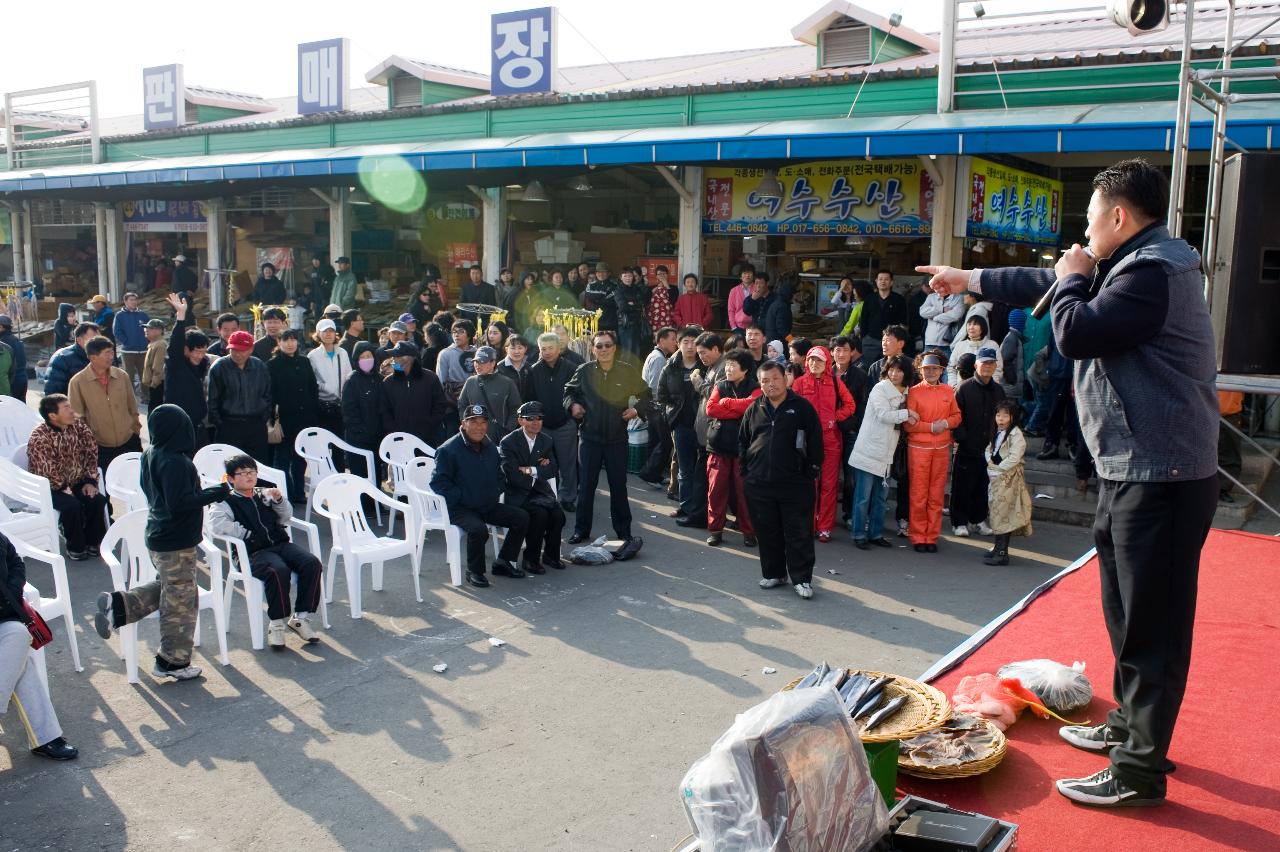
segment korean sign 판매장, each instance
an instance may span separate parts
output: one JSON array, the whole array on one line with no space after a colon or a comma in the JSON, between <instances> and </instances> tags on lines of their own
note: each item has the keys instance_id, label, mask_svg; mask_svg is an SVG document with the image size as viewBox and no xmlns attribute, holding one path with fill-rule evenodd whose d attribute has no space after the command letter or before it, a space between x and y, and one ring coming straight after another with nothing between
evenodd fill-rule
<instances>
[{"instance_id":1,"label":"korean sign \ud310\ub9e4\uc7a5","mask_svg":"<svg viewBox=\"0 0 1280 852\"><path fill-rule=\"evenodd\" d=\"M144 128L149 130L179 127L185 123L186 104L183 77L183 67L180 63L143 69L144 87Z\"/></svg>"},{"instance_id":2,"label":"korean sign \ud310\ub9e4\uc7a5","mask_svg":"<svg viewBox=\"0 0 1280 852\"><path fill-rule=\"evenodd\" d=\"M554 6L541 8L491 15L491 93L496 96L552 92L557 71L555 23L556 17Z\"/></svg>"},{"instance_id":3,"label":"korean sign \ud310\ub9e4\uc7a5","mask_svg":"<svg viewBox=\"0 0 1280 852\"><path fill-rule=\"evenodd\" d=\"M124 231L133 233L152 232L202 232L208 228L206 205L199 201L172 201L149 199L123 202Z\"/></svg>"},{"instance_id":4,"label":"korean sign \ud310\ub9e4\uc7a5","mask_svg":"<svg viewBox=\"0 0 1280 852\"><path fill-rule=\"evenodd\" d=\"M1056 247L1060 240L1063 182L979 158L961 156L958 167L954 236L975 239L981 238Z\"/></svg>"},{"instance_id":5,"label":"korean sign \ud310\ub9e4\uc7a5","mask_svg":"<svg viewBox=\"0 0 1280 852\"><path fill-rule=\"evenodd\" d=\"M824 161L784 167L776 172L783 189L782 197L763 197L758 190L766 171L759 168L707 168L705 174L704 234L738 234L924 236L931 234L933 187L927 173L915 158L869 161Z\"/></svg>"},{"instance_id":6,"label":"korean sign \ud310\ub9e4\uc7a5","mask_svg":"<svg viewBox=\"0 0 1280 852\"><path fill-rule=\"evenodd\" d=\"M349 101L349 40L345 38L336 38L323 41L298 44L298 59L297 111L301 115L342 111L346 109Z\"/></svg>"}]
</instances>

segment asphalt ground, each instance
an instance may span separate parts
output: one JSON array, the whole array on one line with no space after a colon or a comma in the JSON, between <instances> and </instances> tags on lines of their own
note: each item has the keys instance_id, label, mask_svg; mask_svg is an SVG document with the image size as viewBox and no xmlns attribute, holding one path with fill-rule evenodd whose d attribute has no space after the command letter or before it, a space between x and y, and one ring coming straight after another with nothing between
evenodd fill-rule
<instances>
[{"instance_id":1,"label":"asphalt ground","mask_svg":"<svg viewBox=\"0 0 1280 852\"><path fill-rule=\"evenodd\" d=\"M569 569L523 580L495 578L489 590L449 587L441 537L432 535L422 562L424 604L414 602L407 559L387 565L384 592L372 592L366 568L363 620L351 620L341 579L322 643L305 647L291 634L286 651L251 650L243 598L237 593L231 614L230 667L217 664L212 619L204 617L195 660L206 676L191 683L157 682L147 673L159 634L154 620L141 627L141 685L127 684L117 637L103 643L91 626L95 595L110 584L106 567L96 560L68 565L84 672L74 673L59 622L48 655L51 692L68 739L80 749L79 761L57 764L30 755L13 711L0 720L0 849L276 849L669 850L689 830L676 790L685 771L741 713L820 661L915 675L1092 545L1086 528L1038 524L1034 537L1015 540L1012 565L988 568L980 560L989 540L944 538L936 555L920 555L904 545L858 552L844 535L818 548L814 599L802 601L789 587L760 591L758 560L732 531L719 549L703 545L704 531L679 529L666 515L675 505L634 477L630 494L644 550L633 562ZM46 565L30 565L31 582L52 588ZM597 499L597 531L604 530L609 508L603 493Z\"/></svg>"}]
</instances>

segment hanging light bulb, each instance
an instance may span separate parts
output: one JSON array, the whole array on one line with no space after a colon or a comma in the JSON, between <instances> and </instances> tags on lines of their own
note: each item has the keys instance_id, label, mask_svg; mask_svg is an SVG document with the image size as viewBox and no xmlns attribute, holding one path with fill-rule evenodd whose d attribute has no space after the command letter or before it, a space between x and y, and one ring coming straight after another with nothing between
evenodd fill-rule
<instances>
[{"instance_id":1,"label":"hanging light bulb","mask_svg":"<svg viewBox=\"0 0 1280 852\"><path fill-rule=\"evenodd\" d=\"M581 192L590 192L592 187L586 175L580 175L574 177L569 180L567 185L570 190Z\"/></svg>"},{"instance_id":2,"label":"hanging light bulb","mask_svg":"<svg viewBox=\"0 0 1280 852\"><path fill-rule=\"evenodd\" d=\"M525 188L523 195L523 201L540 202L547 202L550 200L541 182L537 180L531 180Z\"/></svg>"},{"instance_id":3,"label":"hanging light bulb","mask_svg":"<svg viewBox=\"0 0 1280 852\"><path fill-rule=\"evenodd\" d=\"M776 170L768 169L755 191L756 196L761 199L781 199L784 194L784 187L777 177Z\"/></svg>"}]
</instances>

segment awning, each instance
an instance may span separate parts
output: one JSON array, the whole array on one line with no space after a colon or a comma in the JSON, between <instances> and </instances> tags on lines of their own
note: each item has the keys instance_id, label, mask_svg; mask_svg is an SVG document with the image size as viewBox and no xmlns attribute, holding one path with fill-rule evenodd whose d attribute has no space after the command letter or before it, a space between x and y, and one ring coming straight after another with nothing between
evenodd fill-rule
<instances>
[{"instance_id":1,"label":"awning","mask_svg":"<svg viewBox=\"0 0 1280 852\"><path fill-rule=\"evenodd\" d=\"M1169 152L1173 148L1174 103L1126 103L1002 111L973 111L936 115L883 116L624 130L532 134L508 138L472 138L444 141L226 154L131 161L0 172L0 193L56 194L60 190L184 185L232 180L263 180L354 175L365 158L401 157L419 171L604 166L639 164L696 164L929 155L1112 152ZM1234 144L1247 150L1270 150L1280 142L1280 101L1260 101L1231 105L1227 133ZM1191 147L1207 151L1212 133L1208 113L1198 110L1191 132Z\"/></svg>"}]
</instances>

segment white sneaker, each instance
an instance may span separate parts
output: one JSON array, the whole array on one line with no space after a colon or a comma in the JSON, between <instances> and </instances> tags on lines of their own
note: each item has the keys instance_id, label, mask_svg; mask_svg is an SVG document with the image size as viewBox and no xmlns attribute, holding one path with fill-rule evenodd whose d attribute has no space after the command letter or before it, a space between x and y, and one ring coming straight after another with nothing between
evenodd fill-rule
<instances>
[{"instance_id":1,"label":"white sneaker","mask_svg":"<svg viewBox=\"0 0 1280 852\"><path fill-rule=\"evenodd\" d=\"M908 534L908 522L905 520L897 520L897 537L906 537Z\"/></svg>"},{"instance_id":2,"label":"white sneaker","mask_svg":"<svg viewBox=\"0 0 1280 852\"><path fill-rule=\"evenodd\" d=\"M986 536L990 536L995 533L985 520L978 525L978 531L980 535Z\"/></svg>"},{"instance_id":3,"label":"white sneaker","mask_svg":"<svg viewBox=\"0 0 1280 852\"><path fill-rule=\"evenodd\" d=\"M201 668L190 664L183 668L177 669L163 669L157 664L153 666L152 673L154 677L161 678L172 678L179 681L191 680L200 677L202 670Z\"/></svg>"},{"instance_id":4,"label":"white sneaker","mask_svg":"<svg viewBox=\"0 0 1280 852\"><path fill-rule=\"evenodd\" d=\"M967 526L963 525L955 525L952 530L954 536L959 537L970 537L970 532Z\"/></svg>"},{"instance_id":5,"label":"white sneaker","mask_svg":"<svg viewBox=\"0 0 1280 852\"><path fill-rule=\"evenodd\" d=\"M784 581L782 579L774 578L767 578L759 580L759 587L763 589L771 589L782 585Z\"/></svg>"},{"instance_id":6,"label":"white sneaker","mask_svg":"<svg viewBox=\"0 0 1280 852\"><path fill-rule=\"evenodd\" d=\"M793 586L796 592L802 599L809 599L813 597L813 590L810 583L800 583Z\"/></svg>"},{"instance_id":7,"label":"white sneaker","mask_svg":"<svg viewBox=\"0 0 1280 852\"><path fill-rule=\"evenodd\" d=\"M318 633L312 625L309 614L305 616L296 615L289 620L287 626L301 637L306 643L313 644L319 642L320 638Z\"/></svg>"},{"instance_id":8,"label":"white sneaker","mask_svg":"<svg viewBox=\"0 0 1280 852\"><path fill-rule=\"evenodd\" d=\"M281 620L274 620L269 623L267 630L267 642L268 646L274 649L284 648L287 627L285 621Z\"/></svg>"}]
</instances>

